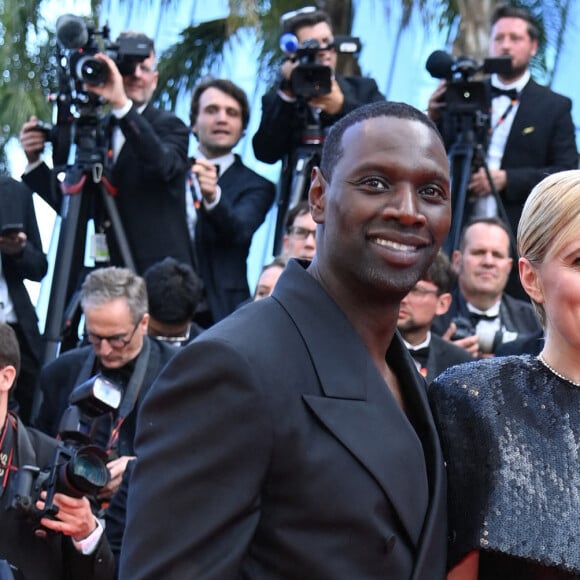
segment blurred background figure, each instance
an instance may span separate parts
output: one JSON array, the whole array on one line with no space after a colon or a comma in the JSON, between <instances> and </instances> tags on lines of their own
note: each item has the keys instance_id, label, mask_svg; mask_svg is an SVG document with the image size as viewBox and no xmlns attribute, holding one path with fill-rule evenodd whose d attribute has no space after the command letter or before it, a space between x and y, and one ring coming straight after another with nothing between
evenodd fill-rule
<instances>
[{"instance_id":1,"label":"blurred background figure","mask_svg":"<svg viewBox=\"0 0 580 580\"><path fill-rule=\"evenodd\" d=\"M272 261L264 266L258 280L253 299L255 301L265 298L271 295L278 280L287 264L287 260L283 257L277 257Z\"/></svg>"},{"instance_id":2,"label":"blurred background figure","mask_svg":"<svg viewBox=\"0 0 580 580\"><path fill-rule=\"evenodd\" d=\"M169 256L160 262L151 266L145 271L144 276L149 302L149 315L148 334L158 340L170 343L176 346L181 346L186 344L198 335L202 330L193 320L202 296L202 281L188 263L181 263Z\"/></svg>"},{"instance_id":3,"label":"blurred background figure","mask_svg":"<svg viewBox=\"0 0 580 580\"><path fill-rule=\"evenodd\" d=\"M316 250L316 224L311 216L308 201L304 200L299 203L287 212L285 224L285 233L282 240L282 254L287 258L295 258L312 260Z\"/></svg>"}]
</instances>

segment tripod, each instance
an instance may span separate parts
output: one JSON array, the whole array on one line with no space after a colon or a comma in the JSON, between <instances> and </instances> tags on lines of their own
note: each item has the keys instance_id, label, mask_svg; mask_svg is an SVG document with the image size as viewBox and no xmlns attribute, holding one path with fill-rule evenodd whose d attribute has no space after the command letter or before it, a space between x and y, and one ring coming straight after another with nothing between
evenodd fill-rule
<instances>
[{"instance_id":1,"label":"tripod","mask_svg":"<svg viewBox=\"0 0 580 580\"><path fill-rule=\"evenodd\" d=\"M450 258L453 251L458 248L462 231L468 220L465 211L467 200L468 185L474 167L483 167L490 187L490 191L495 200L499 217L508 225L509 222L506 211L494 183L486 160L484 144L487 136L487 123L488 117L477 112L465 113L458 116L458 130L456 140L450 148L448 156L450 165L451 181L452 218L450 229L442 248ZM516 240L510 228L510 243L512 250L512 255L516 255Z\"/></svg>"},{"instance_id":2,"label":"tripod","mask_svg":"<svg viewBox=\"0 0 580 580\"><path fill-rule=\"evenodd\" d=\"M307 197L313 167L319 165L322 145L324 141L324 135L319 122L309 122L308 116L309 112L306 101L301 101L296 107L302 121L302 128L298 144L288 156L286 161L286 165L283 171L283 175L289 175L286 179L282 177L277 204L278 208L275 231L273 254L278 255L281 250L282 238L284 234L284 224L287 212Z\"/></svg>"},{"instance_id":3,"label":"tripod","mask_svg":"<svg viewBox=\"0 0 580 580\"><path fill-rule=\"evenodd\" d=\"M54 272L50 292L44 335L46 345L44 363L48 363L57 357L63 337L68 332L72 331L72 323L79 306L78 290L74 290L80 281L73 279L73 273L81 273L84 257L84 250L88 221L92 218L112 230L120 260L127 268L136 271L127 239L112 195L116 194L116 190L109 180L105 171L108 148L98 145L106 142L99 119L92 117L85 119L81 116L76 129L75 141L76 147L74 164L67 169L65 181L62 185L61 227L58 240Z\"/></svg>"}]
</instances>

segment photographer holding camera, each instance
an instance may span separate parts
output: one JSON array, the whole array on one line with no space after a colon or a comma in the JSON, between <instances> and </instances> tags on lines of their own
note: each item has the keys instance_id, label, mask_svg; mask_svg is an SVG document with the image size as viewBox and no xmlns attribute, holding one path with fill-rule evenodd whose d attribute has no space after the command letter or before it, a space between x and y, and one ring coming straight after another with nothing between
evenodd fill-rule
<instances>
[{"instance_id":1,"label":"photographer holding camera","mask_svg":"<svg viewBox=\"0 0 580 580\"><path fill-rule=\"evenodd\" d=\"M0 323L0 492L0 508L2 512L2 523L0 527L0 558L9 562L17 578L23 577L27 580L61 580L65 578L81 578L85 580L106 580L114 578L114 561L101 525L93 515L87 497L76 498L59 493L54 494L54 504L59 509L54 517L41 516L47 492L42 492L36 506L38 518L28 517L12 507L14 486L20 469L27 464L43 468L48 467L61 443L33 429L26 428L17 416L7 410L9 393L17 377L20 365L20 353L16 335L9 325Z\"/></svg>"},{"instance_id":2,"label":"photographer holding camera","mask_svg":"<svg viewBox=\"0 0 580 580\"><path fill-rule=\"evenodd\" d=\"M331 77L330 92L307 99L307 124L319 124L322 130L326 129L349 112L363 104L384 100L374 80L361 77L345 77L335 74L337 59L332 28L329 15L320 10L309 11L301 9L284 23L284 32L294 34L300 47L312 41L318 42L319 49L316 53L316 61L330 69ZM301 141L301 134L305 127L300 108L303 104L293 91L290 81L291 74L299 65L299 61L290 57L282 65L280 71L281 81L278 87L264 95L262 99L262 117L260 125L253 139L253 147L256 158L267 163L274 163L292 152Z\"/></svg>"},{"instance_id":3,"label":"photographer holding camera","mask_svg":"<svg viewBox=\"0 0 580 580\"><path fill-rule=\"evenodd\" d=\"M114 199L137 271L141 273L148 267L169 255L182 262L193 264L192 250L187 227L184 190L188 168L187 156L189 139L187 126L171 112L158 109L151 103L158 79L155 52L153 40L143 34L125 32L120 35L118 42L128 39L149 47L148 57L129 56L129 67L121 67L120 58L113 58L102 51L90 56L92 65L99 61L105 64L104 80L95 74L94 84L86 82L86 77L93 78L88 73L83 76L82 88L90 95L100 97L111 106L111 114L98 121L98 129L106 133L108 142L105 169L112 161L112 166L106 175L118 192ZM51 187L53 175L40 158L47 135L40 129L36 118L32 117L23 127L20 133L20 141L29 162L22 179L58 212L62 199L60 187ZM72 64L84 50L83 40L89 47L91 32L87 37L86 26L81 19L67 14L57 27L57 37L67 50ZM111 245L111 228L106 219L95 225L107 234L107 243ZM110 246L111 262L116 265L123 265L113 251L117 244ZM78 67L69 75L79 77Z\"/></svg>"},{"instance_id":4,"label":"photographer holding camera","mask_svg":"<svg viewBox=\"0 0 580 580\"><path fill-rule=\"evenodd\" d=\"M490 55L494 57L510 56L512 65L509 72L492 74L488 84L491 94L491 132L486 153L486 160L494 186L505 209L511 230L515 234L524 203L532 188L547 174L578 167L578 158L570 100L536 83L531 77L529 66L538 49L539 33L537 25L531 13L524 8L501 5L495 9L491 20ZM468 187L471 198L467 210L467 217L500 215L491 184L483 167L479 167L471 176ZM428 114L432 120L442 124L445 116L445 99L448 82L442 81L429 99Z\"/></svg>"}]
</instances>

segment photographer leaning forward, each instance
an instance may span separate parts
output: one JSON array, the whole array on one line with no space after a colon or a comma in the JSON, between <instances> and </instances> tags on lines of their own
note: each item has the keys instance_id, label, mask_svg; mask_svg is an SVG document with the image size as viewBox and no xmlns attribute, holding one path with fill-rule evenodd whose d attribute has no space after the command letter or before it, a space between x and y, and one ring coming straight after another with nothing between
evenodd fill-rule
<instances>
[{"instance_id":1,"label":"photographer leaning forward","mask_svg":"<svg viewBox=\"0 0 580 580\"><path fill-rule=\"evenodd\" d=\"M570 100L538 84L531 78L529 66L538 49L539 31L533 16L524 8L501 5L495 9L491 19L490 52L491 57L510 56L512 64L511 72L491 75L491 133L486 158L493 183L505 208L511 229L515 235L524 203L532 188L547 174L578 167L578 160ZM490 217L498 215L497 203L484 170L480 168L472 175L468 187L472 202L466 217ZM443 80L429 99L428 116L438 124L445 119L445 94L448 82ZM527 295L517 292L527 300Z\"/></svg>"},{"instance_id":2,"label":"photographer leaning forward","mask_svg":"<svg viewBox=\"0 0 580 580\"><path fill-rule=\"evenodd\" d=\"M299 11L284 24L284 32L294 34L300 48L310 41L316 41L320 47L316 54L316 62L330 68L332 77L330 92L307 100L307 124L318 124L324 130L348 113L363 104L384 100L374 80L360 77L345 77L335 74L337 59L332 28L329 15L322 11ZM262 99L262 116L260 125L253 139L253 146L256 158L267 163L274 163L293 151L300 142L300 135L305 126L301 114L297 109L297 96L293 93L290 82L291 73L299 64L298 60L291 57L282 64L280 71L281 81L278 87L264 95Z\"/></svg>"},{"instance_id":3,"label":"photographer leaning forward","mask_svg":"<svg viewBox=\"0 0 580 580\"><path fill-rule=\"evenodd\" d=\"M84 89L103 98L111 106L111 114L101 120L109 139L108 147L114 159L110 179L119 192L114 198L138 274L142 273L147 267L169 256L192 265L192 250L187 229L184 190L188 168L187 156L189 137L187 126L172 113L155 108L151 102L158 80L155 52L153 40L143 34L125 32L119 38L133 37L150 45L149 57L135 59L133 70L122 76L116 61L101 52L93 56L104 62L109 74L102 85L84 85ZM23 127L20 133L20 141L29 162L22 179L58 212L63 195L58 187L52 192L50 169L40 160L46 137L39 129L37 119L33 116ZM111 228L105 220L95 228L102 226L107 236L108 245L112 243ZM113 265L125 265L111 252ZM80 19L68 15L68 24L72 20L77 26Z\"/></svg>"},{"instance_id":4,"label":"photographer leaning forward","mask_svg":"<svg viewBox=\"0 0 580 580\"><path fill-rule=\"evenodd\" d=\"M76 498L60 493L55 494L53 503L59 510L53 517L42 517L46 495L43 491L35 506L20 505L14 495L15 488L22 489L18 484L20 470L25 465L32 465L44 469L52 464L57 449L61 443L33 429L26 428L16 415L7 411L9 393L17 377L20 364L20 354L15 333L9 325L0 322L0 510L2 514L0 533L0 577L9 578L8 567L15 577L30 580L61 580L65 578L81 578L85 580L107 580L115 577L113 558L101 525L93 515L87 497Z\"/></svg>"}]
</instances>

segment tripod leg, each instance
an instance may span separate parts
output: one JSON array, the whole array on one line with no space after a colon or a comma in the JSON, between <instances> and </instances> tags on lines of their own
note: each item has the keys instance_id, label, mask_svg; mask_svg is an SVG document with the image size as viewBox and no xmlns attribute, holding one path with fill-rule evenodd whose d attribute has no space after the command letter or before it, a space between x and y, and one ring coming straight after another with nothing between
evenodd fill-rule
<instances>
[{"instance_id":1,"label":"tripod leg","mask_svg":"<svg viewBox=\"0 0 580 580\"><path fill-rule=\"evenodd\" d=\"M130 248L117 208L113 199L107 192L103 184L101 182L99 189L107 212L112 224L115 237L121 256L124 266L134 272L137 272Z\"/></svg>"}]
</instances>

